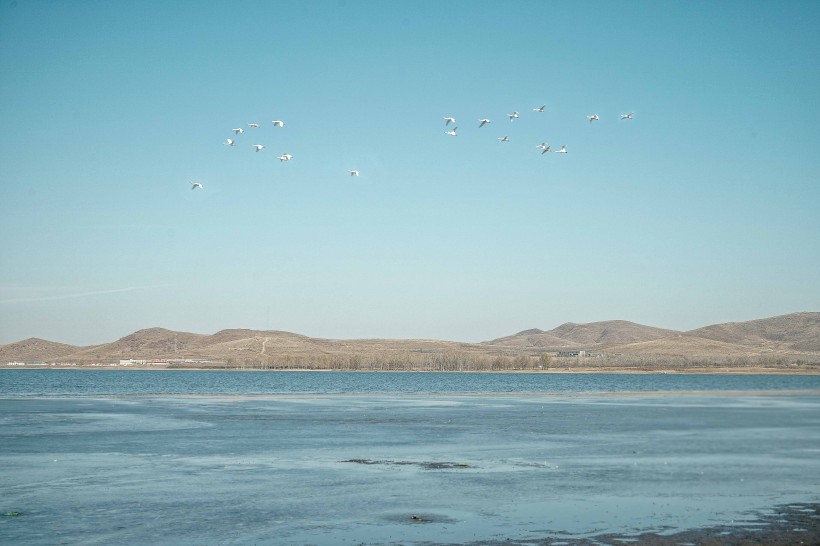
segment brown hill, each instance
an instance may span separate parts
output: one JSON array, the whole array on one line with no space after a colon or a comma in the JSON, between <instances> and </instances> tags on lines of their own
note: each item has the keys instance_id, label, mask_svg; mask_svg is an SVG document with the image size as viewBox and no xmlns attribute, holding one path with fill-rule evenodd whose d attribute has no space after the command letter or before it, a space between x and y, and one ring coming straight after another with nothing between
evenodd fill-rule
<instances>
[{"instance_id":1,"label":"brown hill","mask_svg":"<svg viewBox=\"0 0 820 546\"><path fill-rule=\"evenodd\" d=\"M718 324L682 333L619 320L583 324L567 323L549 331L533 329L482 343L464 343L440 340L353 339L345 340L314 338L289 332L228 329L209 335L179 332L158 328L140 330L111 343L86 347L79 347L32 338L0 347L0 362L19 361L32 362L41 361L108 362L124 359L198 359L242 364L295 363L293 367L307 363L323 363L330 367L335 363L362 359L371 363L408 361L441 364L444 369L461 369L468 361L490 363L501 357L533 356L566 348L582 349L625 357L648 358L664 355L678 357L697 357L716 360L750 356L795 357L811 362L820 361L820 313L796 313L783 316L738 323Z\"/></svg>"},{"instance_id":2,"label":"brown hill","mask_svg":"<svg viewBox=\"0 0 820 546\"><path fill-rule=\"evenodd\" d=\"M685 335L762 349L775 350L814 351L820 351L820 313L812 312L803 312L743 322L733 322L708 326L686 332Z\"/></svg>"},{"instance_id":3,"label":"brown hill","mask_svg":"<svg viewBox=\"0 0 820 546\"><path fill-rule=\"evenodd\" d=\"M642 325L622 320L615 320L582 324L566 323L550 331L535 329L526 330L513 335L486 342L481 344L490 347L514 349L526 353L532 354L536 352L572 348L591 350L600 350L613 346L651 341L680 334L679 332Z\"/></svg>"},{"instance_id":4,"label":"brown hill","mask_svg":"<svg viewBox=\"0 0 820 546\"><path fill-rule=\"evenodd\" d=\"M649 341L677 334L679 332L638 324L623 320L615 320L582 324L566 323L550 331L549 333L560 338L568 340L579 346L600 347L622 344Z\"/></svg>"},{"instance_id":5,"label":"brown hill","mask_svg":"<svg viewBox=\"0 0 820 546\"><path fill-rule=\"evenodd\" d=\"M313 356L368 354L374 356L399 353L439 353L476 351L477 346L447 341L366 339L346 340L320 339L283 331L262 331L246 329L226 329L211 335L204 335L173 331L161 328L151 328L135 332L114 342L74 351L66 355L68 359L79 361L108 361L131 358L138 359L199 359L223 361L235 361L262 360L266 357L277 356L307 358Z\"/></svg>"},{"instance_id":6,"label":"brown hill","mask_svg":"<svg viewBox=\"0 0 820 546\"><path fill-rule=\"evenodd\" d=\"M503 347L513 349L539 349L544 350L575 347L576 343L573 341L561 338L552 333L537 329L530 329L515 334L490 341L482 342L482 345L497 347Z\"/></svg>"},{"instance_id":7,"label":"brown hill","mask_svg":"<svg viewBox=\"0 0 820 546\"><path fill-rule=\"evenodd\" d=\"M294 333L279 331L263 331L234 329L220 331L204 340L200 352L213 359L226 360L239 360L270 355L296 355L319 354L325 352L320 340Z\"/></svg>"},{"instance_id":8,"label":"brown hill","mask_svg":"<svg viewBox=\"0 0 820 546\"><path fill-rule=\"evenodd\" d=\"M166 358L171 357L175 354L175 349L184 351L195 350L200 347L202 339L208 336L182 332L176 332L161 328L150 328L137 331L114 342L76 350L66 356L71 359L83 361L88 360L104 360Z\"/></svg>"},{"instance_id":9,"label":"brown hill","mask_svg":"<svg viewBox=\"0 0 820 546\"><path fill-rule=\"evenodd\" d=\"M763 353L750 347L727 342L680 334L649 341L637 342L607 347L608 352L617 354L651 356L671 356L689 358L740 357L759 356Z\"/></svg>"},{"instance_id":10,"label":"brown hill","mask_svg":"<svg viewBox=\"0 0 820 546\"><path fill-rule=\"evenodd\" d=\"M59 359L76 351L81 348L76 346L48 341L37 338L31 338L5 345L0 346L0 362L19 361L25 362L46 361L51 361Z\"/></svg>"}]
</instances>

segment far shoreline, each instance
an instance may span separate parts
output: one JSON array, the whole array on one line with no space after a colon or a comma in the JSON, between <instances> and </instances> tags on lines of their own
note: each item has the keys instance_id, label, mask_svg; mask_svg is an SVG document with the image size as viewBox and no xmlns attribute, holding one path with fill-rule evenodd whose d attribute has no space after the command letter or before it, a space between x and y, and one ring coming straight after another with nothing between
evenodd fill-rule
<instances>
[{"instance_id":1,"label":"far shoreline","mask_svg":"<svg viewBox=\"0 0 820 546\"><path fill-rule=\"evenodd\" d=\"M99 366L81 365L69 366L47 365L26 365L28 366L0 367L7 370L50 370L123 371L177 371L274 372L373 373L406 373L487 374L590 374L679 375L820 375L820 368L797 368L745 367L741 368L723 367L696 367L684 369L662 368L634 368L628 367L598 368L566 368L558 367L545 369L523 370L379 370L372 369L362 370L343 369L279 368L227 367L191 366L181 367L157 366L139 366L103 365Z\"/></svg>"}]
</instances>

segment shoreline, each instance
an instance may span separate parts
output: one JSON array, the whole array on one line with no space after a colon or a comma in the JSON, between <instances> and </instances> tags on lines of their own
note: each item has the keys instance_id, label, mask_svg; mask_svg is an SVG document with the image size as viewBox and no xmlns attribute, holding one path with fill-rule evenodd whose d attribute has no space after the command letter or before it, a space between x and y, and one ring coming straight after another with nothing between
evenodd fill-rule
<instances>
[{"instance_id":1,"label":"shoreline","mask_svg":"<svg viewBox=\"0 0 820 546\"><path fill-rule=\"evenodd\" d=\"M774 506L768 514L758 511L751 512L754 519L744 524L732 522L688 529L665 533L656 531L631 533L627 532L609 532L585 538L571 537L563 537L555 541L568 546L588 546L618 543L640 546L678 546L686 544L694 545L698 544L716 546L757 546L765 544L771 546L812 545L820 543L820 504L813 500ZM483 546L502 546L510 543L508 541L491 541L478 542ZM553 537L544 539L544 544L553 543Z\"/></svg>"},{"instance_id":2,"label":"shoreline","mask_svg":"<svg viewBox=\"0 0 820 546\"><path fill-rule=\"evenodd\" d=\"M745 367L741 368L725 367L696 367L684 369L666 368L650 368L614 367L610 368L576 367L558 367L536 370L374 370L329 369L295 368L274 368L266 369L246 367L216 367L200 366L172 367L168 366L74 365L63 366L55 365L0 366L4 370L79 370L160 371L210 371L273 372L380 373L436 373L459 374L471 373L486 374L636 374L701 375L820 375L820 368L795 368Z\"/></svg>"}]
</instances>

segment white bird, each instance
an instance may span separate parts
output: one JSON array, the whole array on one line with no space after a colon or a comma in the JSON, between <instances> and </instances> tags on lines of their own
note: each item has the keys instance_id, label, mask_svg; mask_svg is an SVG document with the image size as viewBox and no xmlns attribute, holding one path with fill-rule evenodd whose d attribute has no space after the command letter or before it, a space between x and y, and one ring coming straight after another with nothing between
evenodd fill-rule
<instances>
[{"instance_id":1,"label":"white bird","mask_svg":"<svg viewBox=\"0 0 820 546\"><path fill-rule=\"evenodd\" d=\"M352 170L350 171L349 171L351 176L359 176L360 174L361 173L357 170Z\"/></svg>"},{"instance_id":2,"label":"white bird","mask_svg":"<svg viewBox=\"0 0 820 546\"><path fill-rule=\"evenodd\" d=\"M445 134L451 136L457 136L456 130L457 132L457 126L453 127L450 131L445 131Z\"/></svg>"},{"instance_id":3,"label":"white bird","mask_svg":"<svg viewBox=\"0 0 820 546\"><path fill-rule=\"evenodd\" d=\"M542 155L550 151L551 150L551 146L547 144L543 148L542 146L542 151L541 153Z\"/></svg>"},{"instance_id":4,"label":"white bird","mask_svg":"<svg viewBox=\"0 0 820 546\"><path fill-rule=\"evenodd\" d=\"M229 138L226 141L224 144L232 147L236 145L235 141Z\"/></svg>"},{"instance_id":5,"label":"white bird","mask_svg":"<svg viewBox=\"0 0 820 546\"><path fill-rule=\"evenodd\" d=\"M509 142L509 140L508 136L503 136L505 137L500 137L496 139L502 142Z\"/></svg>"},{"instance_id":6,"label":"white bird","mask_svg":"<svg viewBox=\"0 0 820 546\"><path fill-rule=\"evenodd\" d=\"M280 120L274 120L271 122L275 125L273 126L282 127L284 126L284 121Z\"/></svg>"},{"instance_id":7,"label":"white bird","mask_svg":"<svg viewBox=\"0 0 820 546\"><path fill-rule=\"evenodd\" d=\"M244 129L240 128L236 128L232 129L235 133L236 134L242 134L244 131Z\"/></svg>"},{"instance_id":8,"label":"white bird","mask_svg":"<svg viewBox=\"0 0 820 546\"><path fill-rule=\"evenodd\" d=\"M566 145L562 145L562 147L558 150L555 151L555 153L562 153L566 154L567 152Z\"/></svg>"},{"instance_id":9,"label":"white bird","mask_svg":"<svg viewBox=\"0 0 820 546\"><path fill-rule=\"evenodd\" d=\"M543 105L538 108L534 108L533 111L538 112L539 112L543 113L546 106L547 105Z\"/></svg>"},{"instance_id":10,"label":"white bird","mask_svg":"<svg viewBox=\"0 0 820 546\"><path fill-rule=\"evenodd\" d=\"M258 128L261 126L257 123L247 123L248 127L253 128Z\"/></svg>"},{"instance_id":11,"label":"white bird","mask_svg":"<svg viewBox=\"0 0 820 546\"><path fill-rule=\"evenodd\" d=\"M626 114L622 114L620 117L621 120L627 119L629 120L633 119L633 113L630 113Z\"/></svg>"},{"instance_id":12,"label":"white bird","mask_svg":"<svg viewBox=\"0 0 820 546\"><path fill-rule=\"evenodd\" d=\"M479 120L480 122L479 128L491 122L489 119L484 118Z\"/></svg>"},{"instance_id":13,"label":"white bird","mask_svg":"<svg viewBox=\"0 0 820 546\"><path fill-rule=\"evenodd\" d=\"M291 160L293 156L291 154L287 153L284 154L278 157L279 160L283 162Z\"/></svg>"},{"instance_id":14,"label":"white bird","mask_svg":"<svg viewBox=\"0 0 820 546\"><path fill-rule=\"evenodd\" d=\"M444 117L445 125L446 126L450 124L451 123L455 123L456 121L457 120L453 117Z\"/></svg>"},{"instance_id":15,"label":"white bird","mask_svg":"<svg viewBox=\"0 0 820 546\"><path fill-rule=\"evenodd\" d=\"M193 190L199 188L199 189L203 189L202 183L194 182L191 189Z\"/></svg>"},{"instance_id":16,"label":"white bird","mask_svg":"<svg viewBox=\"0 0 820 546\"><path fill-rule=\"evenodd\" d=\"M259 144L255 144L251 146L256 149L254 150L257 152L262 151L260 150L264 148L264 145Z\"/></svg>"},{"instance_id":17,"label":"white bird","mask_svg":"<svg viewBox=\"0 0 820 546\"><path fill-rule=\"evenodd\" d=\"M511 112L513 113L508 114L508 116L510 120L510 122L512 122L516 119L519 118L519 113L516 111Z\"/></svg>"},{"instance_id":18,"label":"white bird","mask_svg":"<svg viewBox=\"0 0 820 546\"><path fill-rule=\"evenodd\" d=\"M548 146L549 145L545 142L543 142L541 143L536 145L537 148L541 148L542 149Z\"/></svg>"},{"instance_id":19,"label":"white bird","mask_svg":"<svg viewBox=\"0 0 820 546\"><path fill-rule=\"evenodd\" d=\"M599 120L599 116L597 114L593 114L593 115L586 116L589 121L591 124L591 122Z\"/></svg>"}]
</instances>

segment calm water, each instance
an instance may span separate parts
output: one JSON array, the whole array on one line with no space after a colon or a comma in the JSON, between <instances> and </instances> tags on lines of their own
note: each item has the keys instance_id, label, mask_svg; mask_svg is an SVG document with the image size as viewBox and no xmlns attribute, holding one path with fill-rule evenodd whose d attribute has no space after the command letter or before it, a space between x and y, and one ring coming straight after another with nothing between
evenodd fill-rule
<instances>
[{"instance_id":1,"label":"calm water","mask_svg":"<svg viewBox=\"0 0 820 546\"><path fill-rule=\"evenodd\" d=\"M327 394L344 393L551 393L607 392L816 390L820 387L820 375L730 375L619 374L415 373L297 372L277 372L162 370L0 370L0 396L38 395L42 396L156 394L270 394L303 393Z\"/></svg>"},{"instance_id":2,"label":"calm water","mask_svg":"<svg viewBox=\"0 0 820 546\"><path fill-rule=\"evenodd\" d=\"M759 515L779 504L820 501L820 376L736 376L249 372L33 370L1 370L0 383L0 513L20 512L20 516L0 516L0 543L19 544L461 544L552 539L567 541L609 533L665 532L720 524L753 529Z\"/></svg>"}]
</instances>

